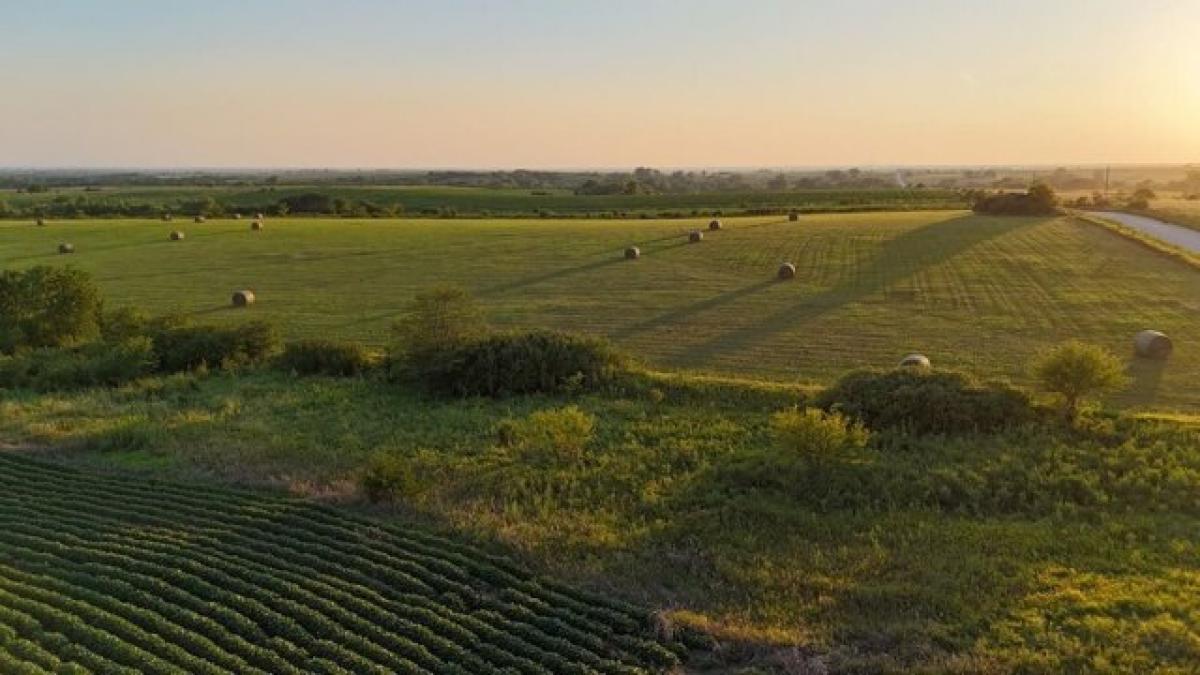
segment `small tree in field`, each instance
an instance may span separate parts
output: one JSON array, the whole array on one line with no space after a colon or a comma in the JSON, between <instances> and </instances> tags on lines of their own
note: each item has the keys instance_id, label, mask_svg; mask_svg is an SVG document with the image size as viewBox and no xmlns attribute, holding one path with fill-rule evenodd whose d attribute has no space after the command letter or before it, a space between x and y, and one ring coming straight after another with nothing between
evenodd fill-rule
<instances>
[{"instance_id":1,"label":"small tree in field","mask_svg":"<svg viewBox=\"0 0 1200 675\"><path fill-rule=\"evenodd\" d=\"M417 295L407 308L405 313L395 326L398 356L404 359L422 358L437 352L454 348L486 336L489 329L481 308L467 290L457 286L448 285L434 288Z\"/></svg>"},{"instance_id":2,"label":"small tree in field","mask_svg":"<svg viewBox=\"0 0 1200 675\"><path fill-rule=\"evenodd\" d=\"M7 270L0 272L0 353L10 353L21 348L60 347L84 341L98 335L102 296L89 274L78 269L38 266L23 271Z\"/></svg>"},{"instance_id":3,"label":"small tree in field","mask_svg":"<svg viewBox=\"0 0 1200 675\"><path fill-rule=\"evenodd\" d=\"M1061 397L1064 404L1064 412L1069 419L1075 419L1080 403L1087 398L1116 390L1123 386L1127 380L1120 361L1108 351L1100 347L1076 341L1070 341L1056 347L1042 355L1034 364L1034 374L1044 389Z\"/></svg>"}]
</instances>

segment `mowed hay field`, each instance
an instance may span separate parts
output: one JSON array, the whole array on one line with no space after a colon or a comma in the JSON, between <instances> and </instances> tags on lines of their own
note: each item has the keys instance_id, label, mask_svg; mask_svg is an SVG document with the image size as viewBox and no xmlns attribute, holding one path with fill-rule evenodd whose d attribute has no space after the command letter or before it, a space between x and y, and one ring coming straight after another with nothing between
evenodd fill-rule
<instances>
[{"instance_id":1,"label":"mowed hay field","mask_svg":"<svg viewBox=\"0 0 1200 675\"><path fill-rule=\"evenodd\" d=\"M393 321L414 292L438 283L461 283L483 300L492 321L500 327L549 327L608 336L653 367L689 369L793 381L827 382L853 367L894 365L909 350L926 353L936 364L1026 383L1029 361L1040 349L1072 337L1099 343L1130 360L1131 387L1113 398L1120 405L1194 411L1200 408L1200 349L1191 337L1200 333L1200 271L1075 218L994 218L946 211L807 215L795 223L779 217L725 219L722 231L707 232L707 219L605 221L268 219L265 230L251 233L248 221L53 221L43 228L22 221L0 224L0 261L5 267L70 263L95 273L111 306L134 305L155 313L182 312L206 321L230 321L252 317L274 321L289 336L337 337L384 344ZM1131 337L1145 327L1166 331L1176 339L1176 353L1166 364L1133 360ZM255 291L259 303L247 311L230 308L230 293L243 288ZM784 260L797 264L797 279L776 282L775 271ZM641 260L623 260L624 247L640 246ZM703 243L686 243L691 229L705 229ZM73 242L76 254L58 255L57 243ZM184 230L186 241L168 241L172 229Z\"/></svg>"}]
</instances>

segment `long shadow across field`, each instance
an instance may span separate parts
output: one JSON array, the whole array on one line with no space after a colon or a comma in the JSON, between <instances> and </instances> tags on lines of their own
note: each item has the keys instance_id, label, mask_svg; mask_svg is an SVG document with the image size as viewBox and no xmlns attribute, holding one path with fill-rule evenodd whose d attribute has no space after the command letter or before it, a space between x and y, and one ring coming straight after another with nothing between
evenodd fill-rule
<instances>
[{"instance_id":1,"label":"long shadow across field","mask_svg":"<svg viewBox=\"0 0 1200 675\"><path fill-rule=\"evenodd\" d=\"M604 268L618 264L637 264L632 261L628 261L621 255L621 251L613 251L613 253L600 259L572 267L562 268L491 287L480 292L480 296L488 296L500 294L555 280ZM688 245L686 238L681 241L641 252L643 258L677 248ZM664 239L673 240L681 238L677 235ZM640 242L634 245L645 245Z\"/></svg>"},{"instance_id":2,"label":"long shadow across field","mask_svg":"<svg viewBox=\"0 0 1200 675\"><path fill-rule=\"evenodd\" d=\"M997 237L1045 222L1047 218L998 218L978 219L970 215L933 223L905 233L884 243L877 257L857 274L827 291L803 298L756 322L716 336L688 352L690 365L698 365L717 355L739 351L752 344L763 342L775 335L806 324L836 310L879 292L895 283Z\"/></svg>"}]
</instances>

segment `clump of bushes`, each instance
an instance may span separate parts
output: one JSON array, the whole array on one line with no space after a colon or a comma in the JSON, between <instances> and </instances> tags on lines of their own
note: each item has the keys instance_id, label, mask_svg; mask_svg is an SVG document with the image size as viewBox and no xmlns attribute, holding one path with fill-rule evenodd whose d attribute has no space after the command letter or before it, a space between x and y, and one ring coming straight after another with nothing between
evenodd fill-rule
<instances>
[{"instance_id":1,"label":"clump of bushes","mask_svg":"<svg viewBox=\"0 0 1200 675\"><path fill-rule=\"evenodd\" d=\"M0 272L0 353L11 354L20 349L70 346L89 340L98 334L102 300L98 289L88 273L76 269L45 266L38 266L23 271L7 270Z\"/></svg>"},{"instance_id":2,"label":"clump of bushes","mask_svg":"<svg viewBox=\"0 0 1200 675\"><path fill-rule=\"evenodd\" d=\"M1058 206L1059 201L1053 189L1047 185L1039 183L1030 187L1026 193L999 193L979 196L972 207L976 213L993 215L1035 216L1042 215L1054 215L1060 212Z\"/></svg>"},{"instance_id":3,"label":"clump of bushes","mask_svg":"<svg viewBox=\"0 0 1200 675\"><path fill-rule=\"evenodd\" d=\"M186 324L162 327L152 330L152 339L160 370L167 372L179 372L203 367L224 369L257 364L278 352L280 343L278 332L272 325L261 321L252 321L232 326L195 326Z\"/></svg>"},{"instance_id":4,"label":"clump of bushes","mask_svg":"<svg viewBox=\"0 0 1200 675\"><path fill-rule=\"evenodd\" d=\"M317 339L310 339L287 344L278 360L278 366L287 371L302 375L322 375L344 377L358 376L369 370L372 364L371 355L364 347L356 343L341 342Z\"/></svg>"},{"instance_id":5,"label":"clump of bushes","mask_svg":"<svg viewBox=\"0 0 1200 675\"><path fill-rule=\"evenodd\" d=\"M12 357L0 359L0 388L21 388L45 391L98 386L115 386L147 376L156 369L157 359L149 338L141 337L119 342L95 342L68 348L46 348L24 351Z\"/></svg>"},{"instance_id":6,"label":"clump of bushes","mask_svg":"<svg viewBox=\"0 0 1200 675\"><path fill-rule=\"evenodd\" d=\"M539 393L570 393L597 389L612 382L626 369L626 359L602 339L549 331L496 334L449 349L437 351L416 368L419 381L432 392L452 396L500 396Z\"/></svg>"},{"instance_id":7,"label":"clump of bushes","mask_svg":"<svg viewBox=\"0 0 1200 675\"><path fill-rule=\"evenodd\" d=\"M771 418L771 427L778 449L790 457L809 464L821 464L848 451L864 448L869 438L869 432L861 423L850 419L837 412L828 412L815 408L793 408L775 413Z\"/></svg>"},{"instance_id":8,"label":"clump of bushes","mask_svg":"<svg viewBox=\"0 0 1200 675\"><path fill-rule=\"evenodd\" d=\"M415 380L433 393L454 396L499 396L538 393L566 393L595 389L614 380L625 367L627 360L604 340L551 331L492 333L478 304L465 290L457 287L440 287L417 296L396 328L397 339L392 352L392 375Z\"/></svg>"},{"instance_id":9,"label":"clump of bushes","mask_svg":"<svg viewBox=\"0 0 1200 675\"><path fill-rule=\"evenodd\" d=\"M840 412L862 422L871 429L896 429L915 434L934 434L987 433L1026 423L1033 418L1033 406L1027 394L1004 384L978 384L962 373L908 368L885 371L862 370L850 373L816 397L815 404L824 410Z\"/></svg>"},{"instance_id":10,"label":"clump of bushes","mask_svg":"<svg viewBox=\"0 0 1200 675\"><path fill-rule=\"evenodd\" d=\"M1071 420L1077 417L1080 404L1088 398L1116 390L1125 385L1128 380L1119 359L1103 348L1076 341L1069 341L1042 354L1033 364L1033 373L1043 388L1061 399L1064 415Z\"/></svg>"}]
</instances>

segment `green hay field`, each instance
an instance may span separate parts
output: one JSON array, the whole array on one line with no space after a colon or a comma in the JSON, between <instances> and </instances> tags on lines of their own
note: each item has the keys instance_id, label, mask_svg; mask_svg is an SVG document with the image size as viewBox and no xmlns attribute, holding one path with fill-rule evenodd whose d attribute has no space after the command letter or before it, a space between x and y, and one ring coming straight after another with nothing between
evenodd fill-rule
<instances>
[{"instance_id":1,"label":"green hay field","mask_svg":"<svg viewBox=\"0 0 1200 675\"><path fill-rule=\"evenodd\" d=\"M180 312L214 323L254 317L276 322L288 337L327 336L384 344L392 321L415 291L444 281L465 285L483 301L493 322L502 327L550 327L607 336L653 367L717 372L790 381L827 382L855 366L891 366L907 351L922 350L939 366L958 367L1027 384L1028 361L1041 349L1074 336L1101 344L1129 359L1132 385L1113 400L1120 405L1189 411L1200 409L1200 350L1188 339L1200 332L1200 272L1075 218L985 218L959 211L806 215L798 223L775 217L726 219L724 231L707 233L702 244L686 244L688 229L705 227L707 220L556 221L550 220L369 220L271 219L263 232L252 233L246 220L165 223L146 220L52 222L45 228L14 221L0 224L0 266L70 263L95 273L111 306L134 305L155 313ZM1176 337L1177 352L1165 365L1134 360L1129 347L1133 333L1151 326ZM229 294L242 287L255 290L260 303L248 311L229 308ZM783 260L797 263L797 280L777 283L774 271ZM625 262L620 253L630 243L642 247L642 260ZM55 253L58 241L72 241L78 252L69 257ZM186 231L185 242L167 241L171 229Z\"/></svg>"}]
</instances>

